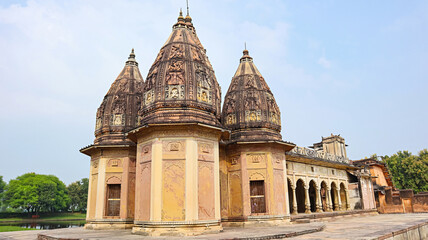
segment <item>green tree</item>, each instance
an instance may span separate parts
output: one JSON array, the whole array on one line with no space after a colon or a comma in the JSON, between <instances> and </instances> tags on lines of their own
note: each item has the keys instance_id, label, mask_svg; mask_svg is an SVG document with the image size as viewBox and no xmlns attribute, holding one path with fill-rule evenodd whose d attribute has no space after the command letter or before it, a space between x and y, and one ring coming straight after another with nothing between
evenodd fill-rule
<instances>
[{"instance_id":1,"label":"green tree","mask_svg":"<svg viewBox=\"0 0 428 240\"><path fill-rule=\"evenodd\" d=\"M415 192L428 191L428 153L427 149L425 149L421 151L420 150L419 155L413 155L407 151L400 151L395 154L391 156L386 156L382 159L386 164L391 175L393 181L396 188L401 189L413 189Z\"/></svg>"},{"instance_id":2,"label":"green tree","mask_svg":"<svg viewBox=\"0 0 428 240\"><path fill-rule=\"evenodd\" d=\"M69 209L74 212L75 211L86 211L87 204L88 188L89 181L88 178L84 178L79 181L74 182L70 184L67 188L69 194L70 200L70 204Z\"/></svg>"},{"instance_id":3,"label":"green tree","mask_svg":"<svg viewBox=\"0 0 428 240\"><path fill-rule=\"evenodd\" d=\"M51 175L45 175L32 173L28 173L18 177L15 179L10 181L6 188L4 195L5 202L11 207L24 210L28 212L53 212L66 210L70 201L65 184L55 176Z\"/></svg>"},{"instance_id":4,"label":"green tree","mask_svg":"<svg viewBox=\"0 0 428 240\"><path fill-rule=\"evenodd\" d=\"M0 176L0 212L3 211L6 206L3 202L3 193L5 189L7 184L3 180L3 176Z\"/></svg>"}]
</instances>

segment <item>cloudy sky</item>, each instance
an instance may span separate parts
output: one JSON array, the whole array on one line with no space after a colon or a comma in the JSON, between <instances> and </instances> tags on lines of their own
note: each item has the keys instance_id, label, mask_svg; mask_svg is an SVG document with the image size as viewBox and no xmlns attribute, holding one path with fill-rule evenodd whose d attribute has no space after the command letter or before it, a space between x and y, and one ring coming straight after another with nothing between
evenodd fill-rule
<instances>
[{"instance_id":1,"label":"cloudy sky","mask_svg":"<svg viewBox=\"0 0 428 240\"><path fill-rule=\"evenodd\" d=\"M341 134L349 145L348 154L351 159L360 159L375 153L379 155L390 155L400 150L408 150L415 154L428 146L428 1L320 1L230 0L202 1L190 0L190 12L199 37L206 50L224 94L238 65L245 42L258 68L270 86L281 109L283 138L300 146L308 146L331 134ZM110 86L123 67L132 47L135 51L141 72L145 77L159 50L169 35L181 7L185 8L185 0L120 0L115 1L97 0L0 0L0 128L1 174L7 181L27 172L32 172L56 175L67 184L89 175L89 158L77 150L93 142L96 110Z\"/></svg>"}]
</instances>

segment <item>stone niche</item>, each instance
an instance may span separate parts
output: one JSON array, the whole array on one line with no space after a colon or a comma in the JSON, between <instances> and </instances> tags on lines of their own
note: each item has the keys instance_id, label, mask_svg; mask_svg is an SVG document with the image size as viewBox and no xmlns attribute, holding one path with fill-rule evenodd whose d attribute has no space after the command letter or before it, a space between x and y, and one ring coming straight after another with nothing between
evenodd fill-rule
<instances>
[{"instance_id":1,"label":"stone niche","mask_svg":"<svg viewBox=\"0 0 428 240\"><path fill-rule=\"evenodd\" d=\"M204 127L193 124L177 126L160 126L144 128L130 135L137 143L136 190L136 205L134 226L132 232L136 234L155 236L167 235L182 236L218 232L222 229L220 221L220 197L219 174L219 139L222 133L216 128Z\"/></svg>"}]
</instances>

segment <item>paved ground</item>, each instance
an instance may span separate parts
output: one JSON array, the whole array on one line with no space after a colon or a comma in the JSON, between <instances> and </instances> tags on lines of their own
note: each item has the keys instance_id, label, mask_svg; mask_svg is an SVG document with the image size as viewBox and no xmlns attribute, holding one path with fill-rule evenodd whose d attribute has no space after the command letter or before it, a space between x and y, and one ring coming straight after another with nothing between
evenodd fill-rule
<instances>
[{"instance_id":1,"label":"paved ground","mask_svg":"<svg viewBox=\"0 0 428 240\"><path fill-rule=\"evenodd\" d=\"M327 222L317 222L305 224L293 224L281 227L275 227L267 228L263 227L251 228L226 228L224 232L219 234L213 234L187 238L190 239L218 239L257 238L290 233L319 230L324 227L323 231L303 235L296 237L286 239L374 239L387 234L426 222L428 222L428 213L423 214L387 214L371 216L336 217ZM81 228L69 229L45 230L0 233L0 239L36 239L38 233L46 234L57 237L64 237L82 239L149 239L167 239L165 238L150 238L131 234L130 231L101 231L85 230ZM182 238L167 238L170 239L184 239Z\"/></svg>"}]
</instances>

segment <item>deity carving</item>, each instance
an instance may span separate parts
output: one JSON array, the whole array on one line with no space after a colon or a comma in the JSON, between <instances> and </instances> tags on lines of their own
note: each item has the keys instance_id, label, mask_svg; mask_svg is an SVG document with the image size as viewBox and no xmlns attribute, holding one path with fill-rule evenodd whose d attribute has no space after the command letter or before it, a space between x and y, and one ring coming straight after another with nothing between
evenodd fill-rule
<instances>
[{"instance_id":1,"label":"deity carving","mask_svg":"<svg viewBox=\"0 0 428 240\"><path fill-rule=\"evenodd\" d=\"M176 58L183 58L184 54L183 46L178 44L174 45L173 44L171 48L171 52L169 58L169 59Z\"/></svg>"},{"instance_id":2,"label":"deity carving","mask_svg":"<svg viewBox=\"0 0 428 240\"><path fill-rule=\"evenodd\" d=\"M177 85L184 84L184 78L183 69L184 69L183 65L184 65L183 61L173 61L170 66L169 65L168 72L166 77L166 81L168 85Z\"/></svg>"},{"instance_id":3,"label":"deity carving","mask_svg":"<svg viewBox=\"0 0 428 240\"><path fill-rule=\"evenodd\" d=\"M206 89L211 89L211 81L209 80L207 72L202 66L198 65L197 64L195 73L196 73L197 86Z\"/></svg>"},{"instance_id":4,"label":"deity carving","mask_svg":"<svg viewBox=\"0 0 428 240\"><path fill-rule=\"evenodd\" d=\"M185 90L184 92L184 85L169 85L165 87L165 99L170 100L184 99L185 95L184 97Z\"/></svg>"},{"instance_id":5,"label":"deity carving","mask_svg":"<svg viewBox=\"0 0 428 240\"><path fill-rule=\"evenodd\" d=\"M125 101L124 96L116 95L113 98L113 105L112 110L113 108L113 114L125 113Z\"/></svg>"},{"instance_id":6,"label":"deity carving","mask_svg":"<svg viewBox=\"0 0 428 240\"><path fill-rule=\"evenodd\" d=\"M226 118L226 123L227 125L231 125L236 123L236 115L234 114L228 114Z\"/></svg>"},{"instance_id":7,"label":"deity carving","mask_svg":"<svg viewBox=\"0 0 428 240\"><path fill-rule=\"evenodd\" d=\"M124 125L124 115L122 114L113 114L112 116L111 125L115 126L119 126Z\"/></svg>"},{"instance_id":8,"label":"deity carving","mask_svg":"<svg viewBox=\"0 0 428 240\"><path fill-rule=\"evenodd\" d=\"M261 110L256 110L258 111L245 111L245 120L246 122L250 122L261 121Z\"/></svg>"},{"instance_id":9,"label":"deity carving","mask_svg":"<svg viewBox=\"0 0 428 240\"><path fill-rule=\"evenodd\" d=\"M155 96L154 95L154 89L153 89L146 91L144 94L144 104L147 105L151 104L154 100Z\"/></svg>"},{"instance_id":10,"label":"deity carving","mask_svg":"<svg viewBox=\"0 0 428 240\"><path fill-rule=\"evenodd\" d=\"M280 123L279 116L278 114L274 112L270 112L271 119L270 119L272 123L277 124L279 125Z\"/></svg>"},{"instance_id":11,"label":"deity carving","mask_svg":"<svg viewBox=\"0 0 428 240\"><path fill-rule=\"evenodd\" d=\"M266 82L262 76L259 76L259 78L263 88L270 91L270 89Z\"/></svg>"}]
</instances>

